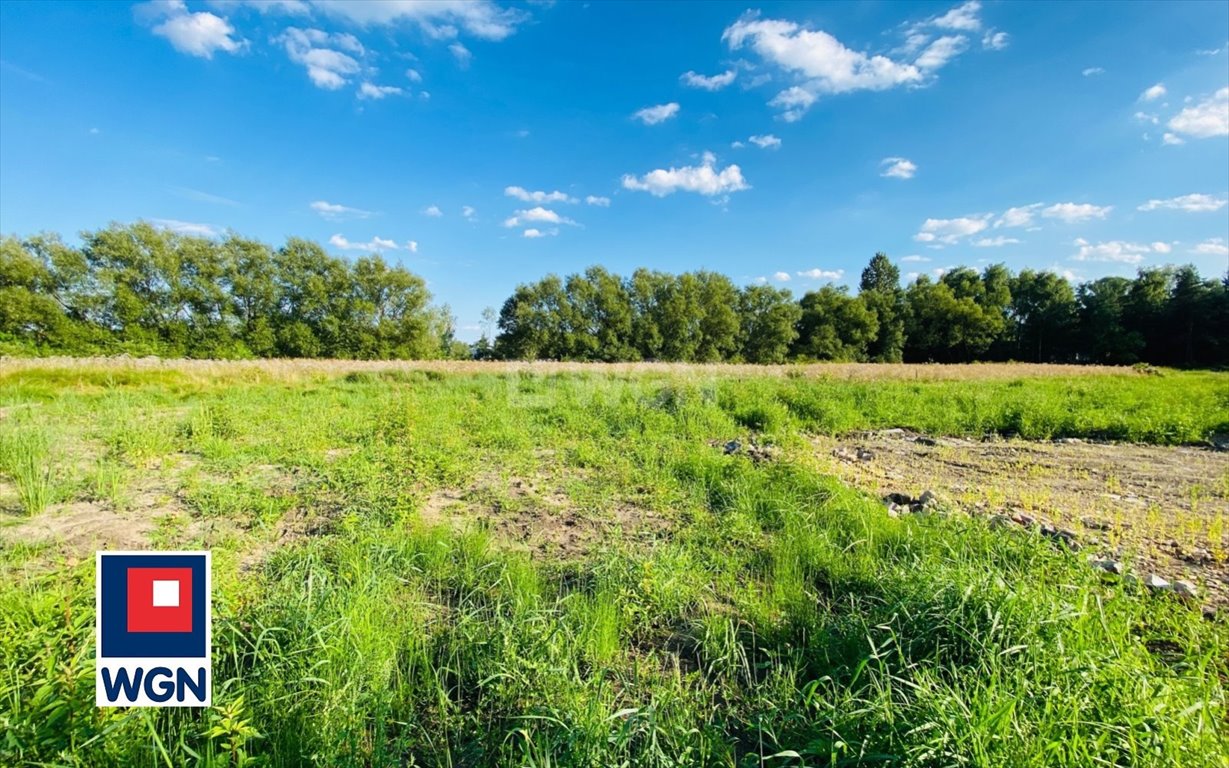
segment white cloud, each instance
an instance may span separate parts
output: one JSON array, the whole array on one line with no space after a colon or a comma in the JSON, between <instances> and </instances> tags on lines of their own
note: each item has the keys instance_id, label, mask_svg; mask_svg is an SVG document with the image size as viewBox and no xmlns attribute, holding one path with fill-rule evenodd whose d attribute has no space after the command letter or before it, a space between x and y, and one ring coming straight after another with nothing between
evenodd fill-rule
<instances>
[{"instance_id":1,"label":"white cloud","mask_svg":"<svg viewBox=\"0 0 1229 768\"><path fill-rule=\"evenodd\" d=\"M748 141L763 149L776 149L781 147L782 143L781 139L770 133L765 135L753 135L749 137Z\"/></svg>"},{"instance_id":2,"label":"white cloud","mask_svg":"<svg viewBox=\"0 0 1229 768\"><path fill-rule=\"evenodd\" d=\"M984 35L982 40L983 48L990 50L1004 50L1008 45L1010 37L1006 32L990 30Z\"/></svg>"},{"instance_id":3,"label":"white cloud","mask_svg":"<svg viewBox=\"0 0 1229 768\"><path fill-rule=\"evenodd\" d=\"M772 275L772 279L779 282L786 282L791 279L790 275L786 272L778 271L780 272L776 272Z\"/></svg>"},{"instance_id":4,"label":"white cloud","mask_svg":"<svg viewBox=\"0 0 1229 768\"><path fill-rule=\"evenodd\" d=\"M978 233L986 229L992 216L991 214L979 214L950 219L926 219L921 229L913 238L916 242L936 242L949 245L955 243L962 238Z\"/></svg>"},{"instance_id":5,"label":"white cloud","mask_svg":"<svg viewBox=\"0 0 1229 768\"><path fill-rule=\"evenodd\" d=\"M418 253L419 245L418 241L411 240L406 242L405 247L409 252L414 253Z\"/></svg>"},{"instance_id":6,"label":"white cloud","mask_svg":"<svg viewBox=\"0 0 1229 768\"><path fill-rule=\"evenodd\" d=\"M454 42L448 46L448 50L452 53L461 67L466 68L471 62L473 53L460 42Z\"/></svg>"},{"instance_id":7,"label":"white cloud","mask_svg":"<svg viewBox=\"0 0 1229 768\"><path fill-rule=\"evenodd\" d=\"M421 213L426 216L436 218L441 217L444 215L442 210L436 205L432 204L423 209Z\"/></svg>"},{"instance_id":8,"label":"white cloud","mask_svg":"<svg viewBox=\"0 0 1229 768\"><path fill-rule=\"evenodd\" d=\"M1229 246L1223 238L1211 238L1196 245L1190 252L1194 254L1202 255L1225 256L1229 256Z\"/></svg>"},{"instance_id":9,"label":"white cloud","mask_svg":"<svg viewBox=\"0 0 1229 768\"><path fill-rule=\"evenodd\" d=\"M576 222L563 216L552 210L538 206L530 209L517 211L510 217L504 221L503 226L511 228L521 226L526 223L539 223L576 225Z\"/></svg>"},{"instance_id":10,"label":"white cloud","mask_svg":"<svg viewBox=\"0 0 1229 768\"><path fill-rule=\"evenodd\" d=\"M823 279L835 281L842 278L844 274L844 270L825 270L818 268L811 268L813 269L797 272L798 276L816 280Z\"/></svg>"},{"instance_id":11,"label":"white cloud","mask_svg":"<svg viewBox=\"0 0 1229 768\"><path fill-rule=\"evenodd\" d=\"M1090 204L1060 203L1044 208L1041 212L1042 217L1055 218L1067 223L1074 223L1086 221L1093 219L1104 219L1112 210L1114 206L1098 206Z\"/></svg>"},{"instance_id":12,"label":"white cloud","mask_svg":"<svg viewBox=\"0 0 1229 768\"><path fill-rule=\"evenodd\" d=\"M352 35L344 34L334 35L315 29L301 29L290 27L273 41L283 44L289 58L305 67L312 82L319 87L330 90L339 89L349 81L349 77L360 72L360 65L356 59L338 49L348 50L353 53L362 55L363 48Z\"/></svg>"},{"instance_id":13,"label":"white cloud","mask_svg":"<svg viewBox=\"0 0 1229 768\"><path fill-rule=\"evenodd\" d=\"M1206 194L1193 193L1168 199L1153 199L1137 207L1141 211L1151 211L1162 209L1182 210L1188 212L1208 212L1215 211L1229 204L1229 200L1217 198Z\"/></svg>"},{"instance_id":14,"label":"white cloud","mask_svg":"<svg viewBox=\"0 0 1229 768\"><path fill-rule=\"evenodd\" d=\"M314 0L313 4L327 13L344 18L361 26L392 25L407 21L417 23L429 36L439 39L449 39L457 36L459 27L475 37L490 40L503 40L515 32L517 25L528 19L528 14L519 10L502 8L489 0L433 0L429 3L418 0Z\"/></svg>"},{"instance_id":15,"label":"white cloud","mask_svg":"<svg viewBox=\"0 0 1229 768\"><path fill-rule=\"evenodd\" d=\"M363 82L359 88L358 97L361 99L372 99L379 100L391 95L399 95L405 93L403 88L392 86L384 86L378 85L368 82Z\"/></svg>"},{"instance_id":16,"label":"white cloud","mask_svg":"<svg viewBox=\"0 0 1229 768\"><path fill-rule=\"evenodd\" d=\"M609 197L590 195L585 198L585 201L588 205L602 207L610 207L611 201Z\"/></svg>"},{"instance_id":17,"label":"white cloud","mask_svg":"<svg viewBox=\"0 0 1229 768\"><path fill-rule=\"evenodd\" d=\"M880 164L882 168L881 176L891 178L906 179L910 179L916 174L917 166L913 162L905 158L899 157L889 157L883 159Z\"/></svg>"},{"instance_id":18,"label":"white cloud","mask_svg":"<svg viewBox=\"0 0 1229 768\"><path fill-rule=\"evenodd\" d=\"M1229 86L1219 90L1212 96L1193 107L1185 108L1168 122L1168 127L1173 131L1196 138L1208 138L1229 135Z\"/></svg>"},{"instance_id":19,"label":"white cloud","mask_svg":"<svg viewBox=\"0 0 1229 768\"><path fill-rule=\"evenodd\" d=\"M418 83L422 82L423 78L421 74L415 69L411 68L406 70L405 75L411 82Z\"/></svg>"},{"instance_id":20,"label":"white cloud","mask_svg":"<svg viewBox=\"0 0 1229 768\"><path fill-rule=\"evenodd\" d=\"M164 2L147 2L133 8L137 18L146 22L161 21L152 28L154 34L166 38L176 50L189 55L210 59L217 50L233 54L243 50L247 45L247 41L236 37L234 28L227 19L208 12L189 13L183 0L168 0Z\"/></svg>"},{"instance_id":21,"label":"white cloud","mask_svg":"<svg viewBox=\"0 0 1229 768\"><path fill-rule=\"evenodd\" d=\"M373 215L372 212L360 209L332 203L325 201L315 201L308 206L323 218L330 220L337 220L347 218L367 218Z\"/></svg>"},{"instance_id":22,"label":"white cloud","mask_svg":"<svg viewBox=\"0 0 1229 768\"><path fill-rule=\"evenodd\" d=\"M981 22L978 16L981 6L979 0L970 0L950 10L941 16L931 19L929 23L942 28L964 31L975 31L981 28Z\"/></svg>"},{"instance_id":23,"label":"white cloud","mask_svg":"<svg viewBox=\"0 0 1229 768\"><path fill-rule=\"evenodd\" d=\"M471 206L466 205L462 207L462 217L468 220L473 220L476 214L476 209Z\"/></svg>"},{"instance_id":24,"label":"white cloud","mask_svg":"<svg viewBox=\"0 0 1229 768\"><path fill-rule=\"evenodd\" d=\"M1021 242L1019 239L1002 236L997 236L993 238L983 238L975 241L971 244L976 247L1001 247L1006 245L1017 244Z\"/></svg>"},{"instance_id":25,"label":"white cloud","mask_svg":"<svg viewBox=\"0 0 1229 768\"><path fill-rule=\"evenodd\" d=\"M1139 99L1142 101L1152 101L1162 97L1168 92L1162 83L1158 83L1144 90Z\"/></svg>"},{"instance_id":26,"label":"white cloud","mask_svg":"<svg viewBox=\"0 0 1229 768\"><path fill-rule=\"evenodd\" d=\"M149 220L153 225L177 234L201 237L216 237L219 233L216 228L207 224L188 222L172 219L155 219Z\"/></svg>"},{"instance_id":27,"label":"white cloud","mask_svg":"<svg viewBox=\"0 0 1229 768\"><path fill-rule=\"evenodd\" d=\"M263 14L280 13L290 15L310 15L311 9L306 0L209 0L209 4L220 9L242 6L256 10Z\"/></svg>"},{"instance_id":28,"label":"white cloud","mask_svg":"<svg viewBox=\"0 0 1229 768\"><path fill-rule=\"evenodd\" d=\"M395 250L401 249L395 241L375 236L368 242L352 242L340 234L333 234L327 242L335 247L344 250L361 251L371 253ZM416 241L408 241L404 249L416 253L418 245Z\"/></svg>"},{"instance_id":29,"label":"white cloud","mask_svg":"<svg viewBox=\"0 0 1229 768\"><path fill-rule=\"evenodd\" d=\"M679 104L675 102L642 108L634 113L633 117L640 120L647 125L653 125L661 123L676 116L680 108Z\"/></svg>"},{"instance_id":30,"label":"white cloud","mask_svg":"<svg viewBox=\"0 0 1229 768\"><path fill-rule=\"evenodd\" d=\"M717 91L731 84L736 76L736 71L731 69L717 75L709 76L700 75L693 71L689 71L680 76L680 81L686 86L712 91Z\"/></svg>"},{"instance_id":31,"label":"white cloud","mask_svg":"<svg viewBox=\"0 0 1229 768\"><path fill-rule=\"evenodd\" d=\"M1084 77L1089 77L1098 75L1106 73L1104 68L1098 67L1088 67L1081 72Z\"/></svg>"},{"instance_id":32,"label":"white cloud","mask_svg":"<svg viewBox=\"0 0 1229 768\"><path fill-rule=\"evenodd\" d=\"M899 86L922 83L932 71L939 68L962 50L968 41L961 36L940 38L925 48L914 63L897 61L882 55L871 55L850 49L830 34L821 30L808 30L791 21L759 18L753 14L747 14L724 30L722 38L733 51L748 46L766 61L805 79L804 84L794 86L778 94L769 104L783 108L782 118L788 121L798 120L820 95L845 93L863 90L884 90Z\"/></svg>"},{"instance_id":33,"label":"white cloud","mask_svg":"<svg viewBox=\"0 0 1229 768\"><path fill-rule=\"evenodd\" d=\"M1165 145L1180 145L1186 142L1180 137L1170 132L1164 132L1162 139L1162 143Z\"/></svg>"},{"instance_id":34,"label":"white cloud","mask_svg":"<svg viewBox=\"0 0 1229 768\"><path fill-rule=\"evenodd\" d=\"M1159 124L1159 116L1155 114L1147 113L1138 110L1134 115L1134 117L1137 121L1154 125Z\"/></svg>"},{"instance_id":35,"label":"white cloud","mask_svg":"<svg viewBox=\"0 0 1229 768\"><path fill-rule=\"evenodd\" d=\"M1035 212L1043 206L1043 202L1029 205L1009 208L994 224L994 228L1007 227L1024 227L1031 226L1033 222Z\"/></svg>"},{"instance_id":36,"label":"white cloud","mask_svg":"<svg viewBox=\"0 0 1229 768\"><path fill-rule=\"evenodd\" d=\"M1162 242L1155 242L1151 244L1154 251L1163 254L1167 254L1172 251L1172 247L1170 244Z\"/></svg>"},{"instance_id":37,"label":"white cloud","mask_svg":"<svg viewBox=\"0 0 1229 768\"><path fill-rule=\"evenodd\" d=\"M545 203L557 202L576 203L576 199L561 191L557 190L552 192L538 191L530 191L520 186L507 186L504 191L506 196L512 197L526 202Z\"/></svg>"},{"instance_id":38,"label":"white cloud","mask_svg":"<svg viewBox=\"0 0 1229 768\"><path fill-rule=\"evenodd\" d=\"M715 169L716 157L710 152L705 152L699 166L687 166L679 168L657 169L638 177L629 174L622 177L622 186L628 190L646 191L655 196L662 197L678 191L688 191L710 196L749 189L738 165L732 164L720 170Z\"/></svg>"},{"instance_id":39,"label":"white cloud","mask_svg":"<svg viewBox=\"0 0 1229 768\"><path fill-rule=\"evenodd\" d=\"M1124 241L1111 241L1093 244L1082 238L1078 238L1073 242L1080 250L1071 258L1076 261L1105 262L1135 264L1142 262L1147 254L1156 252L1163 253L1168 253L1168 246L1162 243L1164 250L1158 250L1154 244L1128 242Z\"/></svg>"},{"instance_id":40,"label":"white cloud","mask_svg":"<svg viewBox=\"0 0 1229 768\"><path fill-rule=\"evenodd\" d=\"M931 261L931 259L920 255L907 255L898 260L903 263L922 263Z\"/></svg>"},{"instance_id":41,"label":"white cloud","mask_svg":"<svg viewBox=\"0 0 1229 768\"><path fill-rule=\"evenodd\" d=\"M558 235L559 230L556 228L542 230L535 228L528 228L523 231L522 235L523 237L532 239Z\"/></svg>"},{"instance_id":42,"label":"white cloud","mask_svg":"<svg viewBox=\"0 0 1229 768\"><path fill-rule=\"evenodd\" d=\"M730 144L732 149L740 149L745 148L746 145L741 141L736 140Z\"/></svg>"}]
</instances>

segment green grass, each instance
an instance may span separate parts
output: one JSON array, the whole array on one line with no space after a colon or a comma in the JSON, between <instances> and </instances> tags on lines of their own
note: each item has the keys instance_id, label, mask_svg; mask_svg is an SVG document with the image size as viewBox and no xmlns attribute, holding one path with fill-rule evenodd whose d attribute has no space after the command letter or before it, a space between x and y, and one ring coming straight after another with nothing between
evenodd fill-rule
<instances>
[{"instance_id":1,"label":"green grass","mask_svg":"<svg viewBox=\"0 0 1229 768\"><path fill-rule=\"evenodd\" d=\"M995 532L968 518L888 518L880 503L808 469L806 433L898 426L938 433L1016 432L1029 437L1100 436L1159 443L1199 442L1229 425L1229 376L1197 373L993 382L882 382L640 375L356 375L300 381L178 381L167 372L85 387L30 371L0 378L0 404L38 403L18 426L42 425L72 445L96 447L74 491L84 498L128 499L141 479L157 476L192 519L175 546L214 546L214 710L98 710L93 707L93 566L56 565L43 548L8 545L0 554L0 765L718 766L1225 766L1229 632L1188 607L1100 577L1076 558L1023 533ZM525 551L495 527L426 525L421 512L439 489L453 489L498 518L561 503L600 533L564 553ZM780 461L757 464L709 445L754 431L783 447Z\"/></svg>"}]
</instances>

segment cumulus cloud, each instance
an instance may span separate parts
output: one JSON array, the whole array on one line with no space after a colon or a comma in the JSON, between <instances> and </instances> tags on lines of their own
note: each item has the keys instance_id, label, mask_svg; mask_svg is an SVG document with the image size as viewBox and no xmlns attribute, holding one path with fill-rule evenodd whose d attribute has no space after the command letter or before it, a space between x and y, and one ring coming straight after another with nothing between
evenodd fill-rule
<instances>
[{"instance_id":1,"label":"cumulus cloud","mask_svg":"<svg viewBox=\"0 0 1229 768\"><path fill-rule=\"evenodd\" d=\"M540 191L530 191L520 186L507 186L504 191L506 196L512 197L526 202L545 203L557 202L576 203L576 199L563 192L558 190L550 192Z\"/></svg>"},{"instance_id":2,"label":"cumulus cloud","mask_svg":"<svg viewBox=\"0 0 1229 768\"><path fill-rule=\"evenodd\" d=\"M990 30L983 36L982 41L983 48L990 50L1003 50L1009 45L1010 36L1006 32Z\"/></svg>"},{"instance_id":3,"label":"cumulus cloud","mask_svg":"<svg viewBox=\"0 0 1229 768\"><path fill-rule=\"evenodd\" d=\"M1220 136L1229 136L1229 86L1219 90L1212 96L1192 107L1185 108L1168 122L1168 127L1174 132L1197 138L1208 138Z\"/></svg>"},{"instance_id":4,"label":"cumulus cloud","mask_svg":"<svg viewBox=\"0 0 1229 768\"><path fill-rule=\"evenodd\" d=\"M201 237L215 237L219 235L219 231L211 225L172 219L156 219L150 219L150 223L159 228L183 235Z\"/></svg>"},{"instance_id":5,"label":"cumulus cloud","mask_svg":"<svg viewBox=\"0 0 1229 768\"><path fill-rule=\"evenodd\" d=\"M422 74L415 69L411 68L406 70L405 75L412 82L417 83L421 83L423 79Z\"/></svg>"},{"instance_id":6,"label":"cumulus cloud","mask_svg":"<svg viewBox=\"0 0 1229 768\"><path fill-rule=\"evenodd\" d=\"M639 177L629 174L622 177L622 186L628 190L646 191L655 196L662 197L678 191L687 191L710 196L745 190L749 188L738 165L732 164L722 169L716 169L716 157L712 152L705 152L700 165L675 168L653 170Z\"/></svg>"},{"instance_id":7,"label":"cumulus cloud","mask_svg":"<svg viewBox=\"0 0 1229 768\"><path fill-rule=\"evenodd\" d=\"M1205 194L1194 193L1167 199L1153 199L1137 207L1141 211L1154 211L1160 209L1179 210L1189 212L1208 212L1215 211L1229 204L1229 200L1218 198Z\"/></svg>"},{"instance_id":8,"label":"cumulus cloud","mask_svg":"<svg viewBox=\"0 0 1229 768\"><path fill-rule=\"evenodd\" d=\"M787 272L779 271L772 274L772 279L779 282L788 282L791 278Z\"/></svg>"},{"instance_id":9,"label":"cumulus cloud","mask_svg":"<svg viewBox=\"0 0 1229 768\"><path fill-rule=\"evenodd\" d=\"M472 59L473 53L465 46L459 42L454 42L448 46L448 50L452 53L454 57L462 68L468 67Z\"/></svg>"},{"instance_id":10,"label":"cumulus cloud","mask_svg":"<svg viewBox=\"0 0 1229 768\"><path fill-rule=\"evenodd\" d=\"M314 201L308 206L323 218L330 220L338 220L348 218L356 218L361 219L371 217L373 212L324 201Z\"/></svg>"},{"instance_id":11,"label":"cumulus cloud","mask_svg":"<svg viewBox=\"0 0 1229 768\"><path fill-rule=\"evenodd\" d=\"M362 26L394 25L406 22L417 23L429 36L439 39L452 39L459 34L458 28L477 38L498 41L512 35L518 25L528 19L528 14L520 10L503 8L489 0L434 0L428 3L417 0L314 0L313 5L330 14Z\"/></svg>"},{"instance_id":12,"label":"cumulus cloud","mask_svg":"<svg viewBox=\"0 0 1229 768\"><path fill-rule=\"evenodd\" d=\"M899 157L889 157L883 159L880 164L882 169L880 176L891 178L906 179L911 179L915 174L917 167L913 162L905 158Z\"/></svg>"},{"instance_id":13,"label":"cumulus cloud","mask_svg":"<svg viewBox=\"0 0 1229 768\"><path fill-rule=\"evenodd\" d=\"M292 61L305 67L312 82L322 89L335 90L341 88L361 69L359 62L350 54L363 55L363 46L350 34L332 34L316 29L302 29L290 27L281 35L274 38L274 42L281 43Z\"/></svg>"},{"instance_id":14,"label":"cumulus cloud","mask_svg":"<svg viewBox=\"0 0 1229 768\"><path fill-rule=\"evenodd\" d=\"M146 23L153 23L152 33L167 39L176 50L189 55L210 59L218 51L234 54L246 48L248 41L235 37L235 30L228 20L209 12L189 12L183 0L156 0L135 6L134 12L138 19Z\"/></svg>"},{"instance_id":15,"label":"cumulus cloud","mask_svg":"<svg viewBox=\"0 0 1229 768\"><path fill-rule=\"evenodd\" d=\"M972 32L981 29L981 22L978 15L982 5L976 0L970 0L954 8L942 15L931 19L929 23L941 28Z\"/></svg>"},{"instance_id":16,"label":"cumulus cloud","mask_svg":"<svg viewBox=\"0 0 1229 768\"><path fill-rule=\"evenodd\" d=\"M1104 69L1100 67L1090 67L1083 70L1081 74L1085 77L1089 77L1098 75L1106 73Z\"/></svg>"},{"instance_id":17,"label":"cumulus cloud","mask_svg":"<svg viewBox=\"0 0 1229 768\"><path fill-rule=\"evenodd\" d=\"M673 102L642 108L634 113L633 117L640 120L647 125L656 125L672 118L678 114L680 107L679 103Z\"/></svg>"},{"instance_id":18,"label":"cumulus cloud","mask_svg":"<svg viewBox=\"0 0 1229 768\"><path fill-rule=\"evenodd\" d=\"M443 212L438 205L431 204L422 210L421 213L429 217L438 218L444 216Z\"/></svg>"},{"instance_id":19,"label":"cumulus cloud","mask_svg":"<svg viewBox=\"0 0 1229 768\"><path fill-rule=\"evenodd\" d=\"M395 241L375 236L369 242L352 242L340 234L335 234L327 241L335 247L343 250L360 251L371 253L395 250L401 249ZM416 253L418 245L416 241L408 241L404 249Z\"/></svg>"},{"instance_id":20,"label":"cumulus cloud","mask_svg":"<svg viewBox=\"0 0 1229 768\"><path fill-rule=\"evenodd\" d=\"M749 137L748 141L763 149L776 149L781 147L782 143L781 139L770 133L765 135L753 135Z\"/></svg>"},{"instance_id":21,"label":"cumulus cloud","mask_svg":"<svg viewBox=\"0 0 1229 768\"><path fill-rule=\"evenodd\" d=\"M903 263L922 263L931 261L931 259L920 255L907 255L898 260Z\"/></svg>"},{"instance_id":22,"label":"cumulus cloud","mask_svg":"<svg viewBox=\"0 0 1229 768\"><path fill-rule=\"evenodd\" d=\"M471 206L466 205L461 208L463 218L469 220L473 220L476 214L476 209Z\"/></svg>"},{"instance_id":23,"label":"cumulus cloud","mask_svg":"<svg viewBox=\"0 0 1229 768\"><path fill-rule=\"evenodd\" d=\"M1223 238L1212 238L1196 244L1190 252L1198 255L1229 256L1229 246Z\"/></svg>"},{"instance_id":24,"label":"cumulus cloud","mask_svg":"<svg viewBox=\"0 0 1229 768\"><path fill-rule=\"evenodd\" d=\"M1166 243L1138 243L1122 241L1110 241L1093 244L1082 238L1078 238L1073 242L1078 248L1078 252L1071 258L1076 261L1101 262L1132 264L1138 264L1143 261L1146 255L1152 253L1168 253L1170 249Z\"/></svg>"},{"instance_id":25,"label":"cumulus cloud","mask_svg":"<svg viewBox=\"0 0 1229 768\"><path fill-rule=\"evenodd\" d=\"M533 239L557 235L559 231L557 228L542 230L535 228L528 228L523 231L522 235L523 237Z\"/></svg>"},{"instance_id":26,"label":"cumulus cloud","mask_svg":"<svg viewBox=\"0 0 1229 768\"><path fill-rule=\"evenodd\" d=\"M552 210L538 206L530 209L516 211L513 215L504 221L503 226L511 228L521 226L527 223L563 224L576 225L576 222L563 216Z\"/></svg>"},{"instance_id":27,"label":"cumulus cloud","mask_svg":"<svg viewBox=\"0 0 1229 768\"><path fill-rule=\"evenodd\" d=\"M844 270L826 270L818 268L813 268L809 270L796 272L797 276L815 280L825 279L833 281L841 279L844 274Z\"/></svg>"},{"instance_id":28,"label":"cumulus cloud","mask_svg":"<svg viewBox=\"0 0 1229 768\"><path fill-rule=\"evenodd\" d=\"M391 95L399 95L406 92L401 87L377 85L369 82L363 82L359 88L358 95L359 99L368 99L379 100Z\"/></svg>"},{"instance_id":29,"label":"cumulus cloud","mask_svg":"<svg viewBox=\"0 0 1229 768\"><path fill-rule=\"evenodd\" d=\"M1019 239L1002 236L997 236L992 238L983 238L975 241L971 244L976 247L1001 247L1006 245L1017 244L1021 242Z\"/></svg>"},{"instance_id":30,"label":"cumulus cloud","mask_svg":"<svg viewBox=\"0 0 1229 768\"><path fill-rule=\"evenodd\" d=\"M1004 212L994 224L994 228L1007 227L1027 227L1033 224L1035 212L1043 206L1043 202L1024 206L1013 207Z\"/></svg>"},{"instance_id":31,"label":"cumulus cloud","mask_svg":"<svg viewBox=\"0 0 1229 768\"><path fill-rule=\"evenodd\" d=\"M1170 132L1165 132L1162 137L1162 143L1165 145L1180 145L1186 143L1183 139L1175 134Z\"/></svg>"},{"instance_id":32,"label":"cumulus cloud","mask_svg":"<svg viewBox=\"0 0 1229 768\"><path fill-rule=\"evenodd\" d=\"M1104 219L1112 210L1114 206L1098 206L1090 204L1058 203L1045 208L1041 212L1042 217L1058 219L1066 223L1074 223L1086 221L1093 219Z\"/></svg>"},{"instance_id":33,"label":"cumulus cloud","mask_svg":"<svg viewBox=\"0 0 1229 768\"><path fill-rule=\"evenodd\" d=\"M1141 93L1139 100L1144 101L1153 101L1160 98L1165 95L1167 91L1164 85L1158 82Z\"/></svg>"},{"instance_id":34,"label":"cumulus cloud","mask_svg":"<svg viewBox=\"0 0 1229 768\"><path fill-rule=\"evenodd\" d=\"M711 76L701 75L693 71L689 71L680 76L680 82L690 87L713 91L719 90L731 84L736 76L736 71L731 69L719 74Z\"/></svg>"},{"instance_id":35,"label":"cumulus cloud","mask_svg":"<svg viewBox=\"0 0 1229 768\"><path fill-rule=\"evenodd\" d=\"M585 199L586 204L593 206L604 207L609 207L611 203L610 198L602 196L588 195Z\"/></svg>"},{"instance_id":36,"label":"cumulus cloud","mask_svg":"<svg viewBox=\"0 0 1229 768\"><path fill-rule=\"evenodd\" d=\"M949 219L940 219L930 218L926 219L918 233L913 238L916 242L937 243L948 245L954 244L961 239L980 232L988 227L992 214L979 214Z\"/></svg>"}]
</instances>

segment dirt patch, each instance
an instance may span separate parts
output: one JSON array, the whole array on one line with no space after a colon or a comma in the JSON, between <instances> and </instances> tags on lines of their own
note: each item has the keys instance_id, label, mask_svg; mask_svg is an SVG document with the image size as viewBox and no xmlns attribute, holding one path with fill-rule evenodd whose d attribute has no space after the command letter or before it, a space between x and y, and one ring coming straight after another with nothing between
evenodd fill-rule
<instances>
[{"instance_id":1,"label":"dirt patch","mask_svg":"<svg viewBox=\"0 0 1229 768\"><path fill-rule=\"evenodd\" d=\"M1086 552L1127 560L1138 571L1152 570L1170 579L1188 579L1201 584L1211 602L1229 605L1229 453L1190 447L1164 447L1063 440L1050 443L1011 440L977 440L925 437L900 429L838 438L813 437L821 469L881 498L893 493L919 495L930 489L951 506L974 514L1026 516L1074 531Z\"/></svg>"},{"instance_id":2,"label":"dirt patch","mask_svg":"<svg viewBox=\"0 0 1229 768\"><path fill-rule=\"evenodd\" d=\"M150 534L155 526L151 520L138 514L119 513L94 502L82 501L68 504L54 505L45 512L15 525L0 529L0 541L51 545L70 558L87 557L97 550L123 550L148 548Z\"/></svg>"},{"instance_id":3,"label":"dirt patch","mask_svg":"<svg viewBox=\"0 0 1229 768\"><path fill-rule=\"evenodd\" d=\"M435 491L427 497L420 511L421 518L428 526L447 525L459 529L473 524L489 530L501 544L528 551L535 557L572 559L582 557L614 538L649 543L662 537L671 527L669 521L653 512L632 504L619 503L600 511L588 512L578 509L564 492L547 481L536 481L519 478L504 478L488 472L465 489L446 488Z\"/></svg>"}]
</instances>

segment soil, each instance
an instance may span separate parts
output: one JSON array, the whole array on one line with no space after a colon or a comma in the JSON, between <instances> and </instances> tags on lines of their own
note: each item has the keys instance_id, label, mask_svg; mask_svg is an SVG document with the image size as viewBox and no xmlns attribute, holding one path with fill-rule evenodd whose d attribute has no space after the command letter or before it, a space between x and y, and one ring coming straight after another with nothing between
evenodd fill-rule
<instances>
[{"instance_id":1,"label":"soil","mask_svg":"<svg viewBox=\"0 0 1229 768\"><path fill-rule=\"evenodd\" d=\"M835 437L812 437L820 469L881 498L898 492L915 498L930 489L948 506L976 515L1017 515L1073 532L1083 554L1125 561L1129 569L1142 575L1153 572L1171 581L1182 579L1197 583L1201 597L1211 604L1229 605L1229 532L1224 525L1229 517L1229 453L1190 447L1164 447L1068 440L1041 442L995 439L930 438L900 429Z\"/></svg>"}]
</instances>

